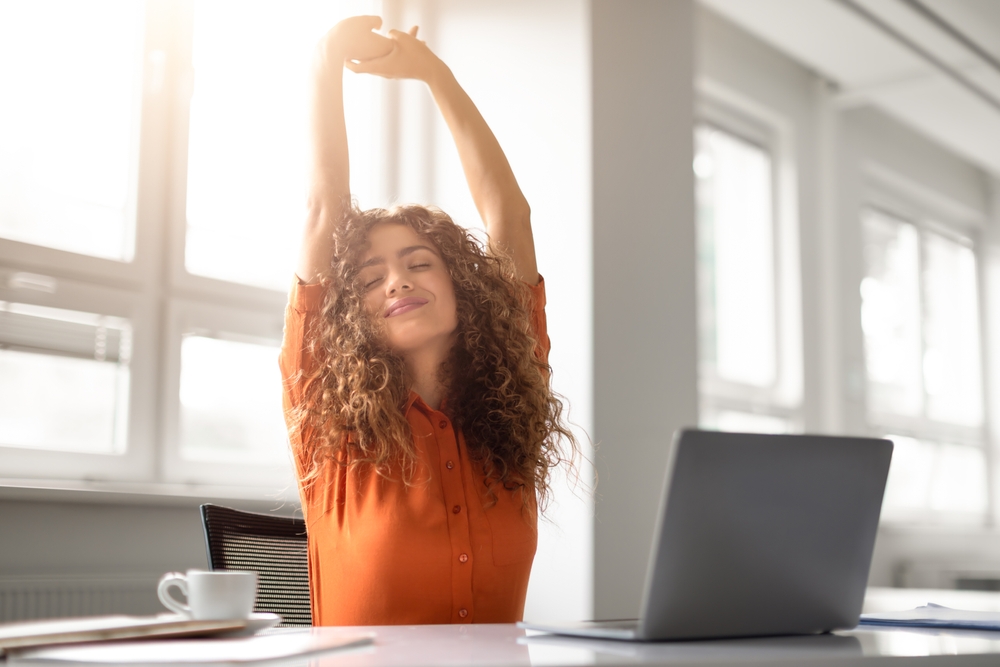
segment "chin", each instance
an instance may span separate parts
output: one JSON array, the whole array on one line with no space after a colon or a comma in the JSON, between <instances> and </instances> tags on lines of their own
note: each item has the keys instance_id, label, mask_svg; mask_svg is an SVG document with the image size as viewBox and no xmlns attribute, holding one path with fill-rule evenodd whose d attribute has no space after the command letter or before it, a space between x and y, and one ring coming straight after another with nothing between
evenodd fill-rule
<instances>
[{"instance_id":1,"label":"chin","mask_svg":"<svg viewBox=\"0 0 1000 667\"><path fill-rule=\"evenodd\" d=\"M448 341L448 349L453 343L452 336L454 331L430 331L418 327L414 328L389 334L388 339L391 349L397 353L404 354L425 348L440 345L442 341Z\"/></svg>"}]
</instances>

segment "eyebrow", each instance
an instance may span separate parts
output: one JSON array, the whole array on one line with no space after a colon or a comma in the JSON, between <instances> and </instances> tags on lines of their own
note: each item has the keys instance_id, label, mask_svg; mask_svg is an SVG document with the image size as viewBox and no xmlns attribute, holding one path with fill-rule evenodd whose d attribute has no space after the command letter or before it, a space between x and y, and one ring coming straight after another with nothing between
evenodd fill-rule
<instances>
[{"instance_id":1,"label":"eyebrow","mask_svg":"<svg viewBox=\"0 0 1000 667\"><path fill-rule=\"evenodd\" d=\"M436 255L438 254L431 248L425 245L412 245L404 248L398 251L397 256L402 258L419 250L427 250ZM381 256L376 256L367 260L360 265L359 269L363 269L371 266L385 263L385 258Z\"/></svg>"}]
</instances>

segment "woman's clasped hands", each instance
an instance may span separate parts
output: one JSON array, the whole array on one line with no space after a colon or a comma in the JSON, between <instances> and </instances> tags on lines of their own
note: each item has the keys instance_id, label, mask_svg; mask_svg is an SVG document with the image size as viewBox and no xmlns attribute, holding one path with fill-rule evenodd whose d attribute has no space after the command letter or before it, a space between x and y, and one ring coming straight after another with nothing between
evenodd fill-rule
<instances>
[{"instance_id":1,"label":"woman's clasped hands","mask_svg":"<svg viewBox=\"0 0 1000 667\"><path fill-rule=\"evenodd\" d=\"M365 73L393 79L411 79L428 81L442 63L423 41L417 38L418 27L414 26L408 32L390 30L387 36L374 32L382 26L381 16L355 16L343 20L334 26L321 42L321 51L326 65L335 67L337 62L342 62L345 67L355 73Z\"/></svg>"}]
</instances>

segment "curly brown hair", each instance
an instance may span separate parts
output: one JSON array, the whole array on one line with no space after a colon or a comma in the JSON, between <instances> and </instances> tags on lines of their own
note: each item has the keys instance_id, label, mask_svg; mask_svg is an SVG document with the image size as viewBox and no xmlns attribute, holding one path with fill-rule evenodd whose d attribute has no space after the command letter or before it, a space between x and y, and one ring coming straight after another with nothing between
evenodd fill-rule
<instances>
[{"instance_id":1,"label":"curly brown hair","mask_svg":"<svg viewBox=\"0 0 1000 667\"><path fill-rule=\"evenodd\" d=\"M495 499L496 486L520 491L526 507L545 508L550 492L550 470L564 462L573 466L579 451L575 437L562 421L563 403L548 385L551 369L541 357L529 315L532 296L525 284L516 277L511 259L488 248L438 208L411 205L385 209L360 210L349 205L335 230L333 261L323 281L327 289L316 331L306 332L314 358L322 360L305 380L306 396L292 417L304 432L311 432L312 467L303 482L314 482L322 465L368 465L384 476L397 464L410 485L416 457L410 428L403 412L411 386L401 357L388 347L378 321L364 307L364 289L358 278L360 258L367 248L369 232L379 224L408 225L437 248L447 267L454 285L458 325L451 354L439 372L445 389L445 411L465 436L471 459L484 468L488 497ZM569 445L569 454L562 453L562 441Z\"/></svg>"}]
</instances>

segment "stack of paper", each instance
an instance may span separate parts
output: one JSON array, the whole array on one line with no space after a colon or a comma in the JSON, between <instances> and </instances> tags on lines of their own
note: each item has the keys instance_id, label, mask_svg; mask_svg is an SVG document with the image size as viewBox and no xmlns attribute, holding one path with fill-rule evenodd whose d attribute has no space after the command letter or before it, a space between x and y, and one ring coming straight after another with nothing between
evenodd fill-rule
<instances>
[{"instance_id":1,"label":"stack of paper","mask_svg":"<svg viewBox=\"0 0 1000 667\"><path fill-rule=\"evenodd\" d=\"M0 624L0 655L9 650L26 647L95 641L102 641L149 637L203 636L244 629L249 621L245 619L203 621L171 614L157 616L107 616L27 621Z\"/></svg>"},{"instance_id":2,"label":"stack of paper","mask_svg":"<svg viewBox=\"0 0 1000 667\"><path fill-rule=\"evenodd\" d=\"M914 627L953 629L1000 630L1000 612L974 611L958 610L934 604L930 604L907 611L863 614L860 620L860 625L881 626Z\"/></svg>"},{"instance_id":3,"label":"stack of paper","mask_svg":"<svg viewBox=\"0 0 1000 667\"><path fill-rule=\"evenodd\" d=\"M307 658L330 652L367 646L373 643L374 633L351 633L345 634L302 631L236 639L183 639L143 641L108 642L22 650L8 652L7 665L54 665L63 666L77 664L122 665L156 667L167 665L246 665L284 662L291 658Z\"/></svg>"}]
</instances>

